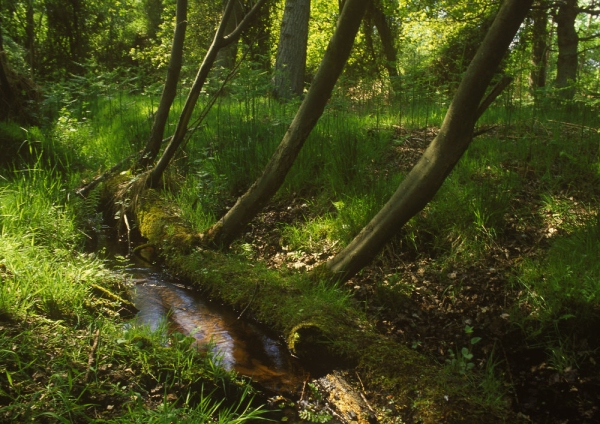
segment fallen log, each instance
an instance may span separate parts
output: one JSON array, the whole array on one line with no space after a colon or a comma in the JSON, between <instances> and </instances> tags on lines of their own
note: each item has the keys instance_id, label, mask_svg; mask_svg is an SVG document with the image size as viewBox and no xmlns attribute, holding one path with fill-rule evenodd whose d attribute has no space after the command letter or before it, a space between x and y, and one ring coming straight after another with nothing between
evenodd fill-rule
<instances>
[{"instance_id":1,"label":"fallen log","mask_svg":"<svg viewBox=\"0 0 600 424\"><path fill-rule=\"evenodd\" d=\"M509 409L488 406L478 397L477 388L448 371L444 367L407 346L380 335L361 310L360 306L347 292L328 281L315 281L315 277L289 270L285 271L270 270L260 263L252 263L243 257L203 248L201 235L182 219L176 207L170 204L155 190L145 190L135 195L132 207L139 232L147 241L146 246L153 246L167 268L211 296L268 325L283 335L291 353L307 363L322 364L325 369L354 369L360 373L367 393L373 395L384 392L395 403L398 416L425 423L480 423L521 422ZM372 401L374 412L366 412L365 407L369 403L359 401L361 397L350 391L345 383L330 373L328 386L346 390L349 407L335 405L339 411L343 411L348 422L374 422L375 417L385 423L389 417L385 405Z\"/></svg>"}]
</instances>

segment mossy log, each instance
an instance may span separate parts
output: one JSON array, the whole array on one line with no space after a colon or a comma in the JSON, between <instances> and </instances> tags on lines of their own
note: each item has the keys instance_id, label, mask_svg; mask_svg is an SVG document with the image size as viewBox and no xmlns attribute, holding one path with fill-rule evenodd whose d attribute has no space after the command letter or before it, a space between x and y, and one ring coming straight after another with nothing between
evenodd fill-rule
<instances>
[{"instance_id":1,"label":"mossy log","mask_svg":"<svg viewBox=\"0 0 600 424\"><path fill-rule=\"evenodd\" d=\"M182 220L179 213L154 190L147 190L138 196L135 207L138 230L156 250L170 271L188 280L200 289L260 321L267 324L284 336L293 354L312 363L329 362L332 368L354 368L361 376L367 390L377 393L386 392L393 396L395 405L414 420L426 423L459 422L481 423L520 422L505 408L492 409L483 405L474 389L465 379L457 378L431 359L402 344L397 343L379 334L355 301L329 281L318 281L298 272L270 270L260 263L252 262L243 257L203 248L202 235L192 231L190 226Z\"/></svg>"}]
</instances>

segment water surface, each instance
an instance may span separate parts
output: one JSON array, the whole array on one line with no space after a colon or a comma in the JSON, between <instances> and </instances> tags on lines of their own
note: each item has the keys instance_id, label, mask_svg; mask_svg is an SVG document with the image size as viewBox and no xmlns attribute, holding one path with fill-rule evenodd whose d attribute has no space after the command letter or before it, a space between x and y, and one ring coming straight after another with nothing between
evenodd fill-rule
<instances>
[{"instance_id":1,"label":"water surface","mask_svg":"<svg viewBox=\"0 0 600 424\"><path fill-rule=\"evenodd\" d=\"M267 329L259 324L241 318L231 309L208 300L199 293L175 281L161 270L136 258L135 262L125 269L131 275L135 283L132 294L133 302L139 310L137 318L140 323L156 329L166 320L169 331L176 331L196 338L198 348L207 348L208 344L218 354L220 363L223 367L249 377L269 390L292 393L298 391L305 378L305 373L294 358L290 355L284 343Z\"/></svg>"}]
</instances>

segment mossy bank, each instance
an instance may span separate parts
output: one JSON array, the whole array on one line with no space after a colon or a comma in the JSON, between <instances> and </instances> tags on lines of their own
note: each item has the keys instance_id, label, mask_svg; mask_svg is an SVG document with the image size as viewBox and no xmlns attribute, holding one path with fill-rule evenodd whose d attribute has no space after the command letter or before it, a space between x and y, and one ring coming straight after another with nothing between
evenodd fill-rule
<instances>
[{"instance_id":1,"label":"mossy bank","mask_svg":"<svg viewBox=\"0 0 600 424\"><path fill-rule=\"evenodd\" d=\"M149 190L140 195L135 209L138 227L142 236L157 249L166 267L211 296L232 306L245 315L267 324L284 336L290 351L307 363L324 370L340 368L353 370L364 385L366 393L376 394L387 393L387 402L396 405L392 415L381 405L376 407L380 421L393 421L403 417L425 422L480 422L484 415L486 422L515 422L515 417L509 417L508 407L489 409L466 378L460 378L439 364L404 345L388 339L378 333L361 309L361 304L355 301L342 287L309 274L290 270L271 270L259 262L253 262L242 256L203 248L201 235L194 232L179 216L178 211L155 191Z\"/></svg>"}]
</instances>

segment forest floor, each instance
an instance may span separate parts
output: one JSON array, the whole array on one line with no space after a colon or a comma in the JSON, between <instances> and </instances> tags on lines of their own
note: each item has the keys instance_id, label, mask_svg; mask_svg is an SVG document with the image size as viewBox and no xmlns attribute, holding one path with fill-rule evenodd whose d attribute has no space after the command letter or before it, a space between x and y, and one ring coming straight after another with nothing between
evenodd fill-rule
<instances>
[{"instance_id":1,"label":"forest floor","mask_svg":"<svg viewBox=\"0 0 600 424\"><path fill-rule=\"evenodd\" d=\"M519 301L521 288L513 282L516 267L524 260L543 257L553 238L562 233L559 225L554 225L551 211L547 220L534 219L540 212L538 181L527 167L506 163L506 167L513 166L527 181L514 196L512 210L530 210L531 217L507 216L505 226L481 258L473 262L445 260L442 266L436 253L421 245L418 254L403 248L400 241L391 243L372 265L346 283L348 289L361 301L381 332L431 357L443 364L464 347L469 347L473 355L474 371L491 372L501 379L514 410L524 419L536 423L571 423L600 422L600 326L583 330L587 336L571 338L570 355L577 359L576 366L557 366L556 357L562 353L550 352L543 334L532 336L510 319L516 308L526 315L528 306ZM251 223L251 229L241 242L252 245L255 259L263 261L273 268L285 267L309 270L330 258L333 250L289 252L281 242L283 224L298 224L312 219L305 199L295 199L269 207ZM437 130L431 128L409 131L397 128L406 138L404 143L390 151L386 167L377 171L409 170L435 135ZM578 205L595 203L594 193L571 188L566 196L571 202L575 219L589 220L589 210ZM388 292L382 289L394 275L402 275L403 280L409 282L405 298L397 302L387 296ZM374 401L383 403L385 394L369 393ZM482 340L472 347L470 342L474 336Z\"/></svg>"}]
</instances>

